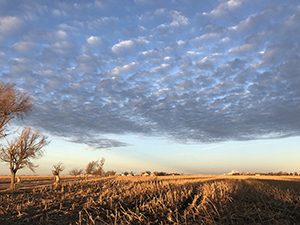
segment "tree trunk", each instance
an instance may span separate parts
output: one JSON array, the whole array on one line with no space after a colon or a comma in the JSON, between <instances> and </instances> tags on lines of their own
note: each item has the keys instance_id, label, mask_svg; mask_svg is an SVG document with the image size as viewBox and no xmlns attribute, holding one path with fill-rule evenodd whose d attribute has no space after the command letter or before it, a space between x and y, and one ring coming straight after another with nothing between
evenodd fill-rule
<instances>
[{"instance_id":1,"label":"tree trunk","mask_svg":"<svg viewBox=\"0 0 300 225\"><path fill-rule=\"evenodd\" d=\"M55 183L60 183L60 177L57 175L55 178Z\"/></svg>"},{"instance_id":2,"label":"tree trunk","mask_svg":"<svg viewBox=\"0 0 300 225\"><path fill-rule=\"evenodd\" d=\"M11 186L10 187L13 191L15 188L15 174L17 174L13 171L11 171Z\"/></svg>"}]
</instances>

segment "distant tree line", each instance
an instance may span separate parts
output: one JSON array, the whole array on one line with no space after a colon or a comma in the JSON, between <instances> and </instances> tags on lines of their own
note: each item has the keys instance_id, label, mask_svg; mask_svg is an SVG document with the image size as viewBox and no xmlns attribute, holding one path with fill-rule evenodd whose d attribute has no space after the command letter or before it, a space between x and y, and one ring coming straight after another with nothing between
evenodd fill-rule
<instances>
[{"instance_id":1,"label":"distant tree line","mask_svg":"<svg viewBox=\"0 0 300 225\"><path fill-rule=\"evenodd\" d=\"M103 177L112 176L116 175L116 172L112 170L110 171L104 171L103 167L105 162L105 158L102 157L101 160L97 159L99 160L89 162L86 167L84 171L84 169L73 168L73 169L69 171L69 174L76 177L76 176L85 175L87 179L88 176L99 176ZM52 173L55 176L59 176L61 172L65 169L65 166L60 162L52 166L54 167L53 168Z\"/></svg>"},{"instance_id":2,"label":"distant tree line","mask_svg":"<svg viewBox=\"0 0 300 225\"><path fill-rule=\"evenodd\" d=\"M169 173L161 171L161 172L156 171L152 173L151 171L143 171L145 172L141 172L141 176L169 176L182 175L184 174L174 173ZM124 176L136 176L135 172L132 171L130 172L125 171L125 172L119 175Z\"/></svg>"},{"instance_id":3,"label":"distant tree line","mask_svg":"<svg viewBox=\"0 0 300 225\"><path fill-rule=\"evenodd\" d=\"M173 173L161 172L163 171L159 172L155 171L153 174L156 176L173 176L177 175L175 176L181 175L183 175L178 173Z\"/></svg>"},{"instance_id":4,"label":"distant tree line","mask_svg":"<svg viewBox=\"0 0 300 225\"><path fill-rule=\"evenodd\" d=\"M255 176L259 175L264 176L296 176L300 175L296 172L292 173L293 172L288 172L278 171L280 172L276 172L260 173L262 172L256 173L252 173L254 172L248 173L243 172L241 173L234 173L231 175L240 175Z\"/></svg>"}]
</instances>

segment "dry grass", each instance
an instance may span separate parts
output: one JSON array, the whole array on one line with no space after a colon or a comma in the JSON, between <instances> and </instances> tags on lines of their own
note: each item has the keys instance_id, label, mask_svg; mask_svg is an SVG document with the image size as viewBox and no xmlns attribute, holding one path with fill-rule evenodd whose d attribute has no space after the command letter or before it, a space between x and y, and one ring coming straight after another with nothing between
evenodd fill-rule
<instances>
[{"instance_id":1,"label":"dry grass","mask_svg":"<svg viewBox=\"0 0 300 225\"><path fill-rule=\"evenodd\" d=\"M30 190L21 190L13 192L7 192L0 195L0 224L138 224L300 224L300 184L299 179L287 180L283 178L276 180L276 177L264 177L220 176L171 176L169 177L116 177L97 179L93 180L64 183L57 186L52 185L36 187Z\"/></svg>"}]
</instances>

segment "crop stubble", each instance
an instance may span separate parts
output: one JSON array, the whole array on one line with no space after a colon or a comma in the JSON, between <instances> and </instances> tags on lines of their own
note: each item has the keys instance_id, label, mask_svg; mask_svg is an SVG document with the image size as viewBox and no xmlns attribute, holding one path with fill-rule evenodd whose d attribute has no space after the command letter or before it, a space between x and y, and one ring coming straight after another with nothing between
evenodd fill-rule
<instances>
[{"instance_id":1,"label":"crop stubble","mask_svg":"<svg viewBox=\"0 0 300 225\"><path fill-rule=\"evenodd\" d=\"M0 196L0 224L300 224L300 182L296 180L286 181L263 178L257 179L239 176L234 177L214 176L176 176L174 177L114 177L97 179L89 181L82 180L77 182L63 183L59 185L47 185L25 190L18 190L14 192L3 192Z\"/></svg>"}]
</instances>

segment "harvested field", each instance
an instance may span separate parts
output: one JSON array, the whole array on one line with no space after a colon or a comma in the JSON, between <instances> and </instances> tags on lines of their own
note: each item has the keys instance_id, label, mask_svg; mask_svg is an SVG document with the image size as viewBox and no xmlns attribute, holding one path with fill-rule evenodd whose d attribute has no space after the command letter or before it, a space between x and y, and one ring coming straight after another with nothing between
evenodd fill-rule
<instances>
[{"instance_id":1,"label":"harvested field","mask_svg":"<svg viewBox=\"0 0 300 225\"><path fill-rule=\"evenodd\" d=\"M32 188L38 186L44 185L48 185L53 184L54 180L55 177L50 175L48 176L27 176L23 175L25 176L18 176L16 177L20 177L22 182L20 183L16 183L16 187L19 189ZM4 192L10 187L11 177L9 176L0 176L0 193L4 191ZM74 178L74 176L64 175L65 176L60 176L63 182L78 181L84 179L84 177L83 176ZM93 179L96 177L90 177L87 179Z\"/></svg>"},{"instance_id":2,"label":"harvested field","mask_svg":"<svg viewBox=\"0 0 300 225\"><path fill-rule=\"evenodd\" d=\"M44 185L28 189L20 189L13 192L3 190L0 196L0 224L300 224L300 180L295 177L278 177L216 176L171 176L169 177L112 177L89 180L66 182L59 185Z\"/></svg>"}]
</instances>

